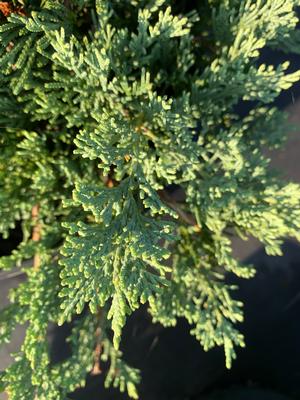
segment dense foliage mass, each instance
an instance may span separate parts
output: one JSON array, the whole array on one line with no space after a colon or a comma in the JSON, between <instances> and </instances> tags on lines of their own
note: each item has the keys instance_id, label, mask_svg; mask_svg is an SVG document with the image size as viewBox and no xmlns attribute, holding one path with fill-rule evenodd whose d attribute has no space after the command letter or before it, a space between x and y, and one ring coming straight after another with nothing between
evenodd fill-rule
<instances>
[{"instance_id":1,"label":"dense foliage mass","mask_svg":"<svg viewBox=\"0 0 300 400\"><path fill-rule=\"evenodd\" d=\"M261 241L269 254L280 254L281 240L287 236L300 237L300 186L283 182L269 168L269 160L261 150L281 146L287 131L286 115L270 105L277 96L299 79L300 72L288 73L288 63L272 66L258 63L260 52L266 46L300 53L300 36L296 29L298 0L204 0L200 1L142 0L74 0L70 1L25 0L0 3L0 127L0 231L6 237L19 220L24 238L16 250L0 259L1 270L19 267L28 278L10 293L11 304L0 312L0 342L8 342L16 324L27 324L25 340L13 363L1 375L1 385L11 400L65 400L73 390L85 383L86 374L97 368L98 358L109 366L105 382L137 398L138 371L125 363L119 349L122 331L128 315L145 303L154 321L172 327L180 316L187 319L195 336L206 350L224 345L227 368L235 356L235 346L243 346L245 341L235 325L243 320L242 304L231 296L233 288L224 281L228 272L247 279L254 274L253 267L242 265L232 256L231 237L237 235L244 239L252 235ZM51 364L47 339L48 326L74 320L70 341L72 356L61 363ZM247 101L251 110L244 118L236 114L236 104ZM172 184L182 195L174 199L167 190Z\"/></svg>"}]
</instances>

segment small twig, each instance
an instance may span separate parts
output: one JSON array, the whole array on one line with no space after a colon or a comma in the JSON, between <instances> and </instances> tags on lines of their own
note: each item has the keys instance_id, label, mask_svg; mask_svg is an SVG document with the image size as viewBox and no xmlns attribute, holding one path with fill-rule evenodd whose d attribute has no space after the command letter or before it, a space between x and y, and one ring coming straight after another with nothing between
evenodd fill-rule
<instances>
[{"instance_id":1,"label":"small twig","mask_svg":"<svg viewBox=\"0 0 300 400\"><path fill-rule=\"evenodd\" d=\"M100 358L102 350L102 332L103 334L100 324L102 315L102 311L101 309L98 313L98 317L97 319L99 324L96 329L95 335L96 339L96 346L94 352L94 365L91 372L91 375L97 375L101 374L102 371L100 365Z\"/></svg>"},{"instance_id":2,"label":"small twig","mask_svg":"<svg viewBox=\"0 0 300 400\"><path fill-rule=\"evenodd\" d=\"M102 176L102 180L106 187L109 188L114 188L112 187L116 186L117 182L113 179L112 174L113 176L113 170L111 170L107 176Z\"/></svg>"},{"instance_id":3,"label":"small twig","mask_svg":"<svg viewBox=\"0 0 300 400\"><path fill-rule=\"evenodd\" d=\"M176 202L171 201L167 201L166 204L176 211L180 218L185 222L190 225L196 226L197 224L195 219L192 214L189 214L182 210Z\"/></svg>"},{"instance_id":4,"label":"small twig","mask_svg":"<svg viewBox=\"0 0 300 400\"><path fill-rule=\"evenodd\" d=\"M114 187L114 181L110 178L109 177L106 183L106 185L109 189L110 188Z\"/></svg>"},{"instance_id":5,"label":"small twig","mask_svg":"<svg viewBox=\"0 0 300 400\"><path fill-rule=\"evenodd\" d=\"M183 210L182 209L178 203L173 200L172 199L165 191L159 191L159 195L161 199L166 204L171 208L176 211L178 215L181 220L189 225L191 225L194 227L195 231L200 232L201 230L200 226L198 225L196 220L194 216L192 214L188 213L187 213Z\"/></svg>"},{"instance_id":6,"label":"small twig","mask_svg":"<svg viewBox=\"0 0 300 400\"><path fill-rule=\"evenodd\" d=\"M97 342L96 345L94 352L94 365L92 370L91 373L93 376L101 374L102 371L100 365L100 357L102 350L102 345L99 339L101 336L101 329L99 326L96 331Z\"/></svg>"},{"instance_id":7,"label":"small twig","mask_svg":"<svg viewBox=\"0 0 300 400\"><path fill-rule=\"evenodd\" d=\"M146 136L147 136L154 142L158 139L149 129L142 125L140 126L138 126L135 128L136 132L141 133Z\"/></svg>"},{"instance_id":8,"label":"small twig","mask_svg":"<svg viewBox=\"0 0 300 400\"><path fill-rule=\"evenodd\" d=\"M0 274L0 281L2 281L13 278L19 276L24 275L25 277L26 273L23 271L17 271L7 274Z\"/></svg>"},{"instance_id":9,"label":"small twig","mask_svg":"<svg viewBox=\"0 0 300 400\"><path fill-rule=\"evenodd\" d=\"M41 237L41 225L38 221L39 211L39 205L37 204L32 207L32 221L34 225L32 235L32 240L37 242L40 241ZM33 268L36 270L38 270L40 265L40 258L39 254L36 253L34 256L33 263Z\"/></svg>"}]
</instances>

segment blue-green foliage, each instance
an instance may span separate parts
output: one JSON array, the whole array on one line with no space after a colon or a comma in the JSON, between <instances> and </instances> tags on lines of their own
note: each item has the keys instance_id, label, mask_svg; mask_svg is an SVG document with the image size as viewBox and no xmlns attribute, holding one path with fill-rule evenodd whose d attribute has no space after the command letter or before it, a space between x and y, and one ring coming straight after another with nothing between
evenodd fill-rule
<instances>
[{"instance_id":1,"label":"blue-green foliage","mask_svg":"<svg viewBox=\"0 0 300 400\"><path fill-rule=\"evenodd\" d=\"M117 387L137 399L138 371L126 364L119 349L126 317L146 302L153 320L167 326L175 326L178 317L185 317L191 325L191 332L207 351L215 346L224 346L227 368L231 366L236 346L244 346L244 339L237 326L243 320L242 303L231 296L234 288L226 283L226 273L249 279L255 273L251 266L241 265L232 255L230 235L235 234L244 239L252 235L262 242L269 254L281 254L280 245L286 236L300 237L300 188L298 184L282 182L269 168L269 161L263 153L263 148L276 148L283 143L287 129L286 115L270 105L273 99L299 79L300 72L287 73L288 62L277 66L258 64L261 48L271 46L286 51L300 52L296 10L298 0L210 0L195 2L160 0L125 0L27 1L12 1L12 14L1 17L0 34L0 231L5 237L20 220L24 239L11 255L0 258L0 269L8 270L18 266L28 278L10 293L11 304L0 312L0 343L8 342L16 324L27 324L25 340L13 363L1 375L1 385L11 400L66 399L70 392L83 385L95 362L95 349L100 347L99 362L109 362L105 385ZM52 365L48 349L47 330L50 324L60 324L73 320L73 330L69 339L73 354L64 362ZM254 101L252 110L243 119L234 114L234 106L241 101ZM169 184L176 184L181 193L180 199L170 197L165 190ZM40 236L37 241L31 233L38 228ZM39 211L32 217L32 209Z\"/></svg>"}]
</instances>

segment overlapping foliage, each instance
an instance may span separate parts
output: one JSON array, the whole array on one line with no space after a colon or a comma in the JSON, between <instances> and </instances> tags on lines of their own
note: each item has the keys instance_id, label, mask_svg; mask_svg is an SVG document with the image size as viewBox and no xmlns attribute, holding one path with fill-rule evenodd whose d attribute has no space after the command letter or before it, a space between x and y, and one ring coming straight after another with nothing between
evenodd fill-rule
<instances>
[{"instance_id":1,"label":"overlapping foliage","mask_svg":"<svg viewBox=\"0 0 300 400\"><path fill-rule=\"evenodd\" d=\"M206 350L216 346L224 346L227 366L231 366L236 346L245 346L237 324L243 321L242 304L231 296L233 288L225 282L226 274L231 273L248 279L255 273L250 266L241 265L232 255L230 238L233 233L244 239L252 235L264 244L269 254L281 254L280 246L285 236L300 238L300 188L298 184L282 182L270 169L262 148L282 145L287 130L286 115L272 107L271 101L300 78L300 71L288 73L288 62L277 66L259 64L260 51L267 46L300 53L296 11L299 0L210 0L194 2L163 0L78 0L70 1L13 1L2 13L0 31L0 144L0 230L5 237L20 220L24 239L13 253L0 259L0 268L6 270L17 267L23 270L28 278L10 293L11 304L0 312L0 342L8 342L17 323L28 323L24 342L13 363L1 376L1 383L11 399L66 399L69 393L85 383L86 374L92 370L96 356L109 365L106 381L137 399L138 371L126 364L119 349L122 332L127 316L146 302L153 320L167 326L175 325L179 317L185 317L191 325L191 332ZM73 320L78 313L70 339L72 354L68 360L53 365L49 355L47 332L49 325ZM242 119L235 112L235 106L241 101L251 101L252 110ZM181 201L168 195L168 185L175 185L182 192Z\"/></svg>"}]
</instances>

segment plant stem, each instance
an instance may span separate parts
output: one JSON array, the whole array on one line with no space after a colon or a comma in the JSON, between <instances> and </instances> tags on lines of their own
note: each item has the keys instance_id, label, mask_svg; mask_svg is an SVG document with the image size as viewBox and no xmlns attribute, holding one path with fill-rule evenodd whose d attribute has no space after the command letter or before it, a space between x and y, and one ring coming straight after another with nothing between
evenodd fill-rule
<instances>
[{"instance_id":1,"label":"plant stem","mask_svg":"<svg viewBox=\"0 0 300 400\"><path fill-rule=\"evenodd\" d=\"M37 241L38 242L41 238L41 225L38 221L39 211L39 204L37 204L32 207L32 211L31 216L32 214L32 219L34 226L33 225L32 239L33 241ZM37 252L34 256L33 263L33 268L36 270L38 270L40 266L40 257L38 253Z\"/></svg>"},{"instance_id":2,"label":"plant stem","mask_svg":"<svg viewBox=\"0 0 300 400\"><path fill-rule=\"evenodd\" d=\"M200 232L201 230L200 226L198 225L196 220L194 216L190 213L188 213L182 209L182 208L179 203L173 200L171 196L169 196L165 190L163 190L158 193L162 201L175 211L177 212L179 218L184 222L189 225L193 226L196 232Z\"/></svg>"},{"instance_id":3,"label":"plant stem","mask_svg":"<svg viewBox=\"0 0 300 400\"><path fill-rule=\"evenodd\" d=\"M100 357L102 350L103 329L101 327L101 323L103 316L103 311L104 310L100 309L97 316L98 325L96 329L95 335L96 339L96 346L94 352L94 365L91 372L91 375L97 375L101 374L102 371L100 365Z\"/></svg>"}]
</instances>

